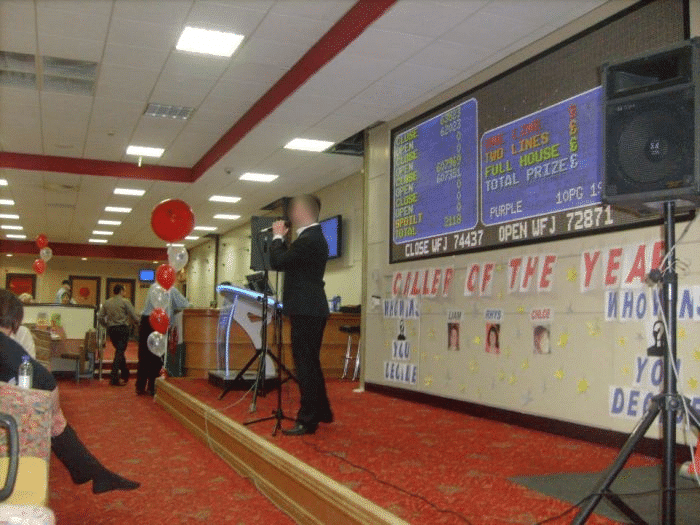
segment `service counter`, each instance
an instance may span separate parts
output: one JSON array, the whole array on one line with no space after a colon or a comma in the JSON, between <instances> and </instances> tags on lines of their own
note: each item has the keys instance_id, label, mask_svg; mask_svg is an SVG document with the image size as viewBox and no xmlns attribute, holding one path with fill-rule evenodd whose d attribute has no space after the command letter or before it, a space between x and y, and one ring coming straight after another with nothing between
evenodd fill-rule
<instances>
[{"instance_id":1,"label":"service counter","mask_svg":"<svg viewBox=\"0 0 700 525\"><path fill-rule=\"evenodd\" d=\"M186 377L207 378L208 371L217 369L217 333L219 317L219 309L184 309L182 335L185 346L184 368ZM360 314L332 313L329 318L325 329L320 359L324 374L328 378L340 378L342 374L347 343L347 334L340 332L339 327L343 325L360 325ZM234 322L231 327L229 369L240 370L254 354L255 350L247 335L241 327ZM284 318L282 336L284 363L288 368L293 369L293 361L291 353L289 318ZM273 340L273 328L271 324L268 328L268 347ZM356 351L356 341L353 347L353 358ZM278 349L270 347L275 354ZM253 368L257 369L256 362Z\"/></svg>"}]
</instances>

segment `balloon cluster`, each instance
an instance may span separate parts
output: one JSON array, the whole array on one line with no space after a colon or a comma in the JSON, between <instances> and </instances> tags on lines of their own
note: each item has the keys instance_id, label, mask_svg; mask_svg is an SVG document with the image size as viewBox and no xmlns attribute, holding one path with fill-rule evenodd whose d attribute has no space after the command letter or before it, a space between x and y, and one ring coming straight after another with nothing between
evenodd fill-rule
<instances>
[{"instance_id":1,"label":"balloon cluster","mask_svg":"<svg viewBox=\"0 0 700 525\"><path fill-rule=\"evenodd\" d=\"M32 266L35 272L40 275L44 273L46 269L46 263L53 257L53 251L48 245L48 239L46 235L42 233L37 236L35 240L36 244L39 249L39 257L34 261Z\"/></svg>"},{"instance_id":2,"label":"balloon cluster","mask_svg":"<svg viewBox=\"0 0 700 525\"><path fill-rule=\"evenodd\" d=\"M147 342L149 350L154 354L160 357L165 356L167 340L166 334L170 321L167 311L170 301L170 291L176 280L176 274L186 266L189 258L187 250L183 247L170 245L167 250L168 263L160 265L156 271L156 282L150 292L150 297L154 307L149 317L149 321L154 331L149 335ZM190 207L184 201L176 199L170 199L162 202L153 209L151 220L152 229L157 236L169 243L180 241L190 234L194 227L194 215Z\"/></svg>"}]
</instances>

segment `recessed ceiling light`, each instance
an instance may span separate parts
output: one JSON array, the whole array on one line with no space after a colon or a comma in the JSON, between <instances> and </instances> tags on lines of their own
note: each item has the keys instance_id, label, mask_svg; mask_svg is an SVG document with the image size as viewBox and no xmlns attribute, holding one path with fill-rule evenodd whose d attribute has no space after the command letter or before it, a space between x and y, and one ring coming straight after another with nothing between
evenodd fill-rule
<instances>
[{"instance_id":1,"label":"recessed ceiling light","mask_svg":"<svg viewBox=\"0 0 700 525\"><path fill-rule=\"evenodd\" d=\"M145 157L154 157L158 158L162 156L164 152L164 148L149 147L143 146L129 145L126 151L127 155L131 155Z\"/></svg>"},{"instance_id":2,"label":"recessed ceiling light","mask_svg":"<svg viewBox=\"0 0 700 525\"><path fill-rule=\"evenodd\" d=\"M98 220L98 224L100 225L104 225L117 226L121 225L121 221L111 220Z\"/></svg>"},{"instance_id":3,"label":"recessed ceiling light","mask_svg":"<svg viewBox=\"0 0 700 525\"><path fill-rule=\"evenodd\" d=\"M0 186L8 186L8 181L5 179L0 179Z\"/></svg>"},{"instance_id":4,"label":"recessed ceiling light","mask_svg":"<svg viewBox=\"0 0 700 525\"><path fill-rule=\"evenodd\" d=\"M168 246L177 247L184 247L185 245L181 243L170 243L172 244L168 244Z\"/></svg>"},{"instance_id":5,"label":"recessed ceiling light","mask_svg":"<svg viewBox=\"0 0 700 525\"><path fill-rule=\"evenodd\" d=\"M198 240L201 238L198 236L187 236L186 235L185 240L194 241Z\"/></svg>"},{"instance_id":6,"label":"recessed ceiling light","mask_svg":"<svg viewBox=\"0 0 700 525\"><path fill-rule=\"evenodd\" d=\"M109 206L105 207L105 212L122 213L129 213L133 210L130 208L124 207L120 207Z\"/></svg>"},{"instance_id":7,"label":"recessed ceiling light","mask_svg":"<svg viewBox=\"0 0 700 525\"><path fill-rule=\"evenodd\" d=\"M23 230L23 227L19 225L8 225L4 224L0 226L0 229L7 230Z\"/></svg>"},{"instance_id":8,"label":"recessed ceiling light","mask_svg":"<svg viewBox=\"0 0 700 525\"><path fill-rule=\"evenodd\" d=\"M83 261L87 261L87 258L86 257L82 257L81 260Z\"/></svg>"},{"instance_id":9,"label":"recessed ceiling light","mask_svg":"<svg viewBox=\"0 0 700 525\"><path fill-rule=\"evenodd\" d=\"M26 239L26 235L22 234L6 234L6 238L11 239Z\"/></svg>"},{"instance_id":10,"label":"recessed ceiling light","mask_svg":"<svg viewBox=\"0 0 700 525\"><path fill-rule=\"evenodd\" d=\"M216 219L225 220L235 220L240 219L241 215L231 214L217 214L212 218Z\"/></svg>"},{"instance_id":11,"label":"recessed ceiling light","mask_svg":"<svg viewBox=\"0 0 700 525\"><path fill-rule=\"evenodd\" d=\"M321 152L327 149L334 144L333 142L309 139L299 138L295 138L284 146L287 149L306 151L315 152Z\"/></svg>"},{"instance_id":12,"label":"recessed ceiling light","mask_svg":"<svg viewBox=\"0 0 700 525\"><path fill-rule=\"evenodd\" d=\"M111 231L97 230L93 230L92 233L94 235L104 235L109 236L113 235L113 232Z\"/></svg>"},{"instance_id":13,"label":"recessed ceiling light","mask_svg":"<svg viewBox=\"0 0 700 525\"><path fill-rule=\"evenodd\" d=\"M7 252L6 257L13 257L13 254L9 253L8 254Z\"/></svg>"},{"instance_id":14,"label":"recessed ceiling light","mask_svg":"<svg viewBox=\"0 0 700 525\"><path fill-rule=\"evenodd\" d=\"M207 226L196 226L195 225L194 230L201 231L214 231L218 228L217 227Z\"/></svg>"},{"instance_id":15,"label":"recessed ceiling light","mask_svg":"<svg viewBox=\"0 0 700 525\"><path fill-rule=\"evenodd\" d=\"M19 219L19 215L13 214L0 214L0 219L6 219L17 220Z\"/></svg>"},{"instance_id":16,"label":"recessed ceiling light","mask_svg":"<svg viewBox=\"0 0 700 525\"><path fill-rule=\"evenodd\" d=\"M145 194L145 190L139 189L119 188L115 188L114 190L114 194L120 195L137 196L142 196Z\"/></svg>"},{"instance_id":17,"label":"recessed ceiling light","mask_svg":"<svg viewBox=\"0 0 700 525\"><path fill-rule=\"evenodd\" d=\"M243 40L244 36L229 32L224 32L186 26L181 34L176 46L176 50L219 56L230 57L235 51Z\"/></svg>"},{"instance_id":18,"label":"recessed ceiling light","mask_svg":"<svg viewBox=\"0 0 700 525\"><path fill-rule=\"evenodd\" d=\"M160 262L155 260L151 262L154 264L158 264Z\"/></svg>"},{"instance_id":19,"label":"recessed ceiling light","mask_svg":"<svg viewBox=\"0 0 700 525\"><path fill-rule=\"evenodd\" d=\"M190 107L171 105L156 103L149 103L144 113L145 116L174 119L179 120L187 120L192 115L194 108Z\"/></svg>"},{"instance_id":20,"label":"recessed ceiling light","mask_svg":"<svg viewBox=\"0 0 700 525\"><path fill-rule=\"evenodd\" d=\"M247 181L260 182L268 183L273 181L278 178L278 175L271 174L253 173L245 173L239 177L239 180Z\"/></svg>"},{"instance_id":21,"label":"recessed ceiling light","mask_svg":"<svg viewBox=\"0 0 700 525\"><path fill-rule=\"evenodd\" d=\"M3 205L12 206L15 204L14 200L10 199L0 199L0 205Z\"/></svg>"},{"instance_id":22,"label":"recessed ceiling light","mask_svg":"<svg viewBox=\"0 0 700 525\"><path fill-rule=\"evenodd\" d=\"M232 203L236 203L240 201L242 199L239 197L234 196L212 195L209 199L209 201L214 202Z\"/></svg>"},{"instance_id":23,"label":"recessed ceiling light","mask_svg":"<svg viewBox=\"0 0 700 525\"><path fill-rule=\"evenodd\" d=\"M90 243L103 244L108 242L107 239L95 238L92 238L88 239L89 244Z\"/></svg>"}]
</instances>

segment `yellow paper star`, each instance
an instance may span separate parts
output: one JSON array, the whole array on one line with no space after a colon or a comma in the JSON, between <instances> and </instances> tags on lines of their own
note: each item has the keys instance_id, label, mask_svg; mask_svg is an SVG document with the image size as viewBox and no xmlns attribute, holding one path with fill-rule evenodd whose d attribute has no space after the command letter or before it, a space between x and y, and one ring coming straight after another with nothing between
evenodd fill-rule
<instances>
[{"instance_id":1,"label":"yellow paper star","mask_svg":"<svg viewBox=\"0 0 700 525\"><path fill-rule=\"evenodd\" d=\"M468 365L469 369L471 372L475 372L477 371L479 367L477 362L473 360L471 360Z\"/></svg>"},{"instance_id":2,"label":"yellow paper star","mask_svg":"<svg viewBox=\"0 0 700 525\"><path fill-rule=\"evenodd\" d=\"M585 379L581 379L578 383L578 392L580 393L584 393L588 390L590 385L589 384Z\"/></svg>"},{"instance_id":3,"label":"yellow paper star","mask_svg":"<svg viewBox=\"0 0 700 525\"><path fill-rule=\"evenodd\" d=\"M565 375L563 369L559 368L554 374L554 377L557 379L561 380L563 379Z\"/></svg>"},{"instance_id":4,"label":"yellow paper star","mask_svg":"<svg viewBox=\"0 0 700 525\"><path fill-rule=\"evenodd\" d=\"M695 360L700 361L700 349L694 351L693 356Z\"/></svg>"},{"instance_id":5,"label":"yellow paper star","mask_svg":"<svg viewBox=\"0 0 700 525\"><path fill-rule=\"evenodd\" d=\"M517 379L515 375L516 374L511 374L511 375L508 379L508 384L512 385L516 383Z\"/></svg>"},{"instance_id":6,"label":"yellow paper star","mask_svg":"<svg viewBox=\"0 0 700 525\"><path fill-rule=\"evenodd\" d=\"M518 306L517 309L517 313L524 313L525 311L525 310L524 306Z\"/></svg>"},{"instance_id":7,"label":"yellow paper star","mask_svg":"<svg viewBox=\"0 0 700 525\"><path fill-rule=\"evenodd\" d=\"M429 339L430 338L434 338L435 336L435 330L433 329L431 329L428 334Z\"/></svg>"},{"instance_id":8,"label":"yellow paper star","mask_svg":"<svg viewBox=\"0 0 700 525\"><path fill-rule=\"evenodd\" d=\"M678 339L683 340L685 340L687 337L687 333L685 328L684 327L680 327L679 329L678 327L677 335Z\"/></svg>"},{"instance_id":9,"label":"yellow paper star","mask_svg":"<svg viewBox=\"0 0 700 525\"><path fill-rule=\"evenodd\" d=\"M497 297L499 300L503 298L503 294L502 292L498 292Z\"/></svg>"},{"instance_id":10,"label":"yellow paper star","mask_svg":"<svg viewBox=\"0 0 700 525\"><path fill-rule=\"evenodd\" d=\"M521 368L524 370L528 369L530 365L529 366L529 361L530 360L526 359L521 363Z\"/></svg>"},{"instance_id":11,"label":"yellow paper star","mask_svg":"<svg viewBox=\"0 0 700 525\"><path fill-rule=\"evenodd\" d=\"M624 347L626 344L626 336L625 338L624 336L617 339L617 345L621 347Z\"/></svg>"},{"instance_id":12,"label":"yellow paper star","mask_svg":"<svg viewBox=\"0 0 700 525\"><path fill-rule=\"evenodd\" d=\"M690 389L694 391L697 389L698 385L698 380L694 377L690 377L687 382Z\"/></svg>"},{"instance_id":13,"label":"yellow paper star","mask_svg":"<svg viewBox=\"0 0 700 525\"><path fill-rule=\"evenodd\" d=\"M499 272L503 271L503 267L504 268L502 264L497 264L495 268L496 271Z\"/></svg>"},{"instance_id":14,"label":"yellow paper star","mask_svg":"<svg viewBox=\"0 0 700 525\"><path fill-rule=\"evenodd\" d=\"M577 277L577 272L575 268L569 268L567 271L567 280L571 282L575 281Z\"/></svg>"},{"instance_id":15,"label":"yellow paper star","mask_svg":"<svg viewBox=\"0 0 700 525\"><path fill-rule=\"evenodd\" d=\"M587 322L587 326L589 335L593 337L600 335L601 332L599 327L598 327L597 323L591 322Z\"/></svg>"},{"instance_id":16,"label":"yellow paper star","mask_svg":"<svg viewBox=\"0 0 700 525\"><path fill-rule=\"evenodd\" d=\"M424 309L425 313L431 313L431 308L428 306L427 305Z\"/></svg>"},{"instance_id":17,"label":"yellow paper star","mask_svg":"<svg viewBox=\"0 0 700 525\"><path fill-rule=\"evenodd\" d=\"M475 336L473 339L474 344L478 344L477 345L481 344L481 338L479 336Z\"/></svg>"},{"instance_id":18,"label":"yellow paper star","mask_svg":"<svg viewBox=\"0 0 700 525\"><path fill-rule=\"evenodd\" d=\"M459 393L465 393L466 391L466 385L460 385L459 391L461 392Z\"/></svg>"},{"instance_id":19,"label":"yellow paper star","mask_svg":"<svg viewBox=\"0 0 700 525\"><path fill-rule=\"evenodd\" d=\"M557 343L558 347L566 347L568 342L569 335L566 332L561 334Z\"/></svg>"},{"instance_id":20,"label":"yellow paper star","mask_svg":"<svg viewBox=\"0 0 700 525\"><path fill-rule=\"evenodd\" d=\"M621 373L622 371L623 376L630 376L631 374L631 369L629 366L625 366L621 368Z\"/></svg>"},{"instance_id":21,"label":"yellow paper star","mask_svg":"<svg viewBox=\"0 0 700 525\"><path fill-rule=\"evenodd\" d=\"M438 354L434 355L434 360L436 361L440 361L444 358L442 357L444 356Z\"/></svg>"},{"instance_id":22,"label":"yellow paper star","mask_svg":"<svg viewBox=\"0 0 700 525\"><path fill-rule=\"evenodd\" d=\"M427 357L427 352L421 352L420 355L421 359L426 359Z\"/></svg>"},{"instance_id":23,"label":"yellow paper star","mask_svg":"<svg viewBox=\"0 0 700 525\"><path fill-rule=\"evenodd\" d=\"M510 347L505 347L504 352L505 357L511 357L511 352Z\"/></svg>"},{"instance_id":24,"label":"yellow paper star","mask_svg":"<svg viewBox=\"0 0 700 525\"><path fill-rule=\"evenodd\" d=\"M500 381L504 381L506 377L506 375L504 371L502 370L500 370L498 374L498 380Z\"/></svg>"},{"instance_id":25,"label":"yellow paper star","mask_svg":"<svg viewBox=\"0 0 700 525\"><path fill-rule=\"evenodd\" d=\"M384 344L384 345L387 349L390 345L389 341L385 341Z\"/></svg>"},{"instance_id":26,"label":"yellow paper star","mask_svg":"<svg viewBox=\"0 0 700 525\"><path fill-rule=\"evenodd\" d=\"M427 376L424 380L424 385L427 386L431 386L433 381L433 380L432 376Z\"/></svg>"},{"instance_id":27,"label":"yellow paper star","mask_svg":"<svg viewBox=\"0 0 700 525\"><path fill-rule=\"evenodd\" d=\"M412 337L414 337L415 338L417 334L416 330L413 328L412 328L410 333Z\"/></svg>"}]
</instances>

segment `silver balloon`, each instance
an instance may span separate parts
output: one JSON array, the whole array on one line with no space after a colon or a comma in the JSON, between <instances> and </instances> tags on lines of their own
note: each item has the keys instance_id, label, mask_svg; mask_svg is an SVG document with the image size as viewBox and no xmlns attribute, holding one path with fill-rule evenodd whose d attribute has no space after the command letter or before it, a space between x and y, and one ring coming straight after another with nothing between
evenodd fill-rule
<instances>
[{"instance_id":1,"label":"silver balloon","mask_svg":"<svg viewBox=\"0 0 700 525\"><path fill-rule=\"evenodd\" d=\"M150 293L151 297L151 302L153 303L154 309L157 308L167 309L169 305L170 301L170 291L163 288L160 284L157 283L153 285Z\"/></svg>"},{"instance_id":2,"label":"silver balloon","mask_svg":"<svg viewBox=\"0 0 700 525\"><path fill-rule=\"evenodd\" d=\"M188 252L185 247L177 246L170 246L167 251L169 264L173 267L176 272L180 271L187 265L189 258Z\"/></svg>"},{"instance_id":3,"label":"silver balloon","mask_svg":"<svg viewBox=\"0 0 700 525\"><path fill-rule=\"evenodd\" d=\"M45 247L41 249L39 253L40 257L43 261L48 262L52 257L53 253L51 248L49 247Z\"/></svg>"},{"instance_id":4,"label":"silver balloon","mask_svg":"<svg viewBox=\"0 0 700 525\"><path fill-rule=\"evenodd\" d=\"M158 332L152 332L149 336L147 340L147 344L150 351L156 356L161 357L165 355L166 351L166 345L167 339L165 335Z\"/></svg>"}]
</instances>

